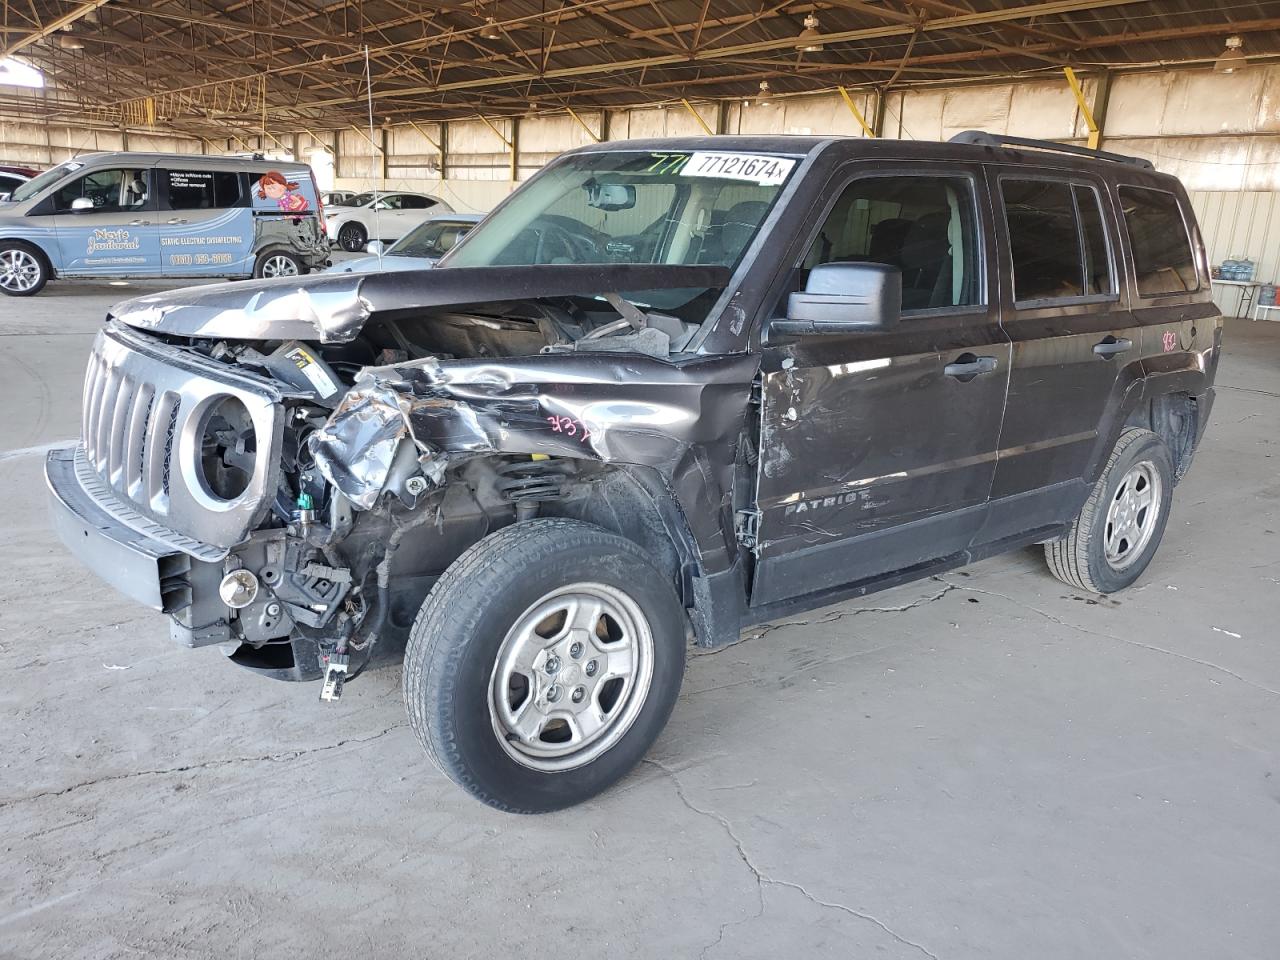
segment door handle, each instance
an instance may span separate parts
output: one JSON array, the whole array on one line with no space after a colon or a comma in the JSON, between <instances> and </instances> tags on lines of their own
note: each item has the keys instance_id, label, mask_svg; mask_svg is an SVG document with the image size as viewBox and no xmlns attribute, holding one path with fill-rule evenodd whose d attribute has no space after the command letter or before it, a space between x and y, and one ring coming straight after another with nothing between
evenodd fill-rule
<instances>
[{"instance_id":1,"label":"door handle","mask_svg":"<svg viewBox=\"0 0 1280 960\"><path fill-rule=\"evenodd\" d=\"M997 367L997 358L989 356L978 357L970 353L964 353L956 361L945 366L944 373L963 382L967 382L982 374L993 372Z\"/></svg>"},{"instance_id":2,"label":"door handle","mask_svg":"<svg viewBox=\"0 0 1280 960\"><path fill-rule=\"evenodd\" d=\"M1102 341L1094 345L1093 352L1100 357L1107 358L1130 350L1133 346L1132 341L1126 338L1117 338L1113 336L1108 336Z\"/></svg>"},{"instance_id":3,"label":"door handle","mask_svg":"<svg viewBox=\"0 0 1280 960\"><path fill-rule=\"evenodd\" d=\"M178 225L187 224L189 221L186 219L178 218L167 220L167 225Z\"/></svg>"},{"instance_id":4,"label":"door handle","mask_svg":"<svg viewBox=\"0 0 1280 960\"><path fill-rule=\"evenodd\" d=\"M150 225L150 221L139 219L130 221L128 225L135 226L143 226Z\"/></svg>"}]
</instances>

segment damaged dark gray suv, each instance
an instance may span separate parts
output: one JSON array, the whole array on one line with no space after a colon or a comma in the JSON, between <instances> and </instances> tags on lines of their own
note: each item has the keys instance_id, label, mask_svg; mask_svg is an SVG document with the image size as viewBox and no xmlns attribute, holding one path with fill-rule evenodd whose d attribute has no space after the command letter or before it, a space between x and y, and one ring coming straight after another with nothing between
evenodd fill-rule
<instances>
[{"instance_id":1,"label":"damaged dark gray suv","mask_svg":"<svg viewBox=\"0 0 1280 960\"><path fill-rule=\"evenodd\" d=\"M723 645L747 625L884 588L1024 545L1043 543L1051 572L1079 589L1110 593L1135 581L1152 558L1210 412L1221 334L1200 237L1180 183L1126 157L969 132L947 144L784 137L611 142L565 154L511 196L433 271L329 276L197 288L137 299L114 308L88 362L81 444L48 456L54 520L66 544L107 582L169 615L180 644L219 646L233 662L271 677L318 681L327 700L377 659L404 657L404 696L413 727L436 765L474 796L505 811L542 812L580 802L615 782L637 763L665 724L681 684L687 643Z\"/></svg>"}]
</instances>

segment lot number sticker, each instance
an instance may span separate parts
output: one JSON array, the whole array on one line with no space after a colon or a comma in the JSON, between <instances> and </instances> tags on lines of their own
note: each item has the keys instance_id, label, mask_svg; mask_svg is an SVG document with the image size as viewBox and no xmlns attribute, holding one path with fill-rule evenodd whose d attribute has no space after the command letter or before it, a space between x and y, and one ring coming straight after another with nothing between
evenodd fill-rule
<instances>
[{"instance_id":1,"label":"lot number sticker","mask_svg":"<svg viewBox=\"0 0 1280 960\"><path fill-rule=\"evenodd\" d=\"M795 165L795 159L770 156L732 153L693 152L680 171L681 176L742 180L764 185L781 185Z\"/></svg>"}]
</instances>

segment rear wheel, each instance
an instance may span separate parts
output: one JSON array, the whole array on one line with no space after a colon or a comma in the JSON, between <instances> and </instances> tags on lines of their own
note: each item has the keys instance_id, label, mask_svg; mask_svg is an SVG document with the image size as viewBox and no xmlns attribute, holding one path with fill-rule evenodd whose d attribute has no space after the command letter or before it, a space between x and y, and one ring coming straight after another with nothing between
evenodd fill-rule
<instances>
[{"instance_id":1,"label":"rear wheel","mask_svg":"<svg viewBox=\"0 0 1280 960\"><path fill-rule=\"evenodd\" d=\"M360 223L347 223L340 230L338 234L338 244L345 251L354 253L363 251L368 239L368 233Z\"/></svg>"},{"instance_id":2,"label":"rear wheel","mask_svg":"<svg viewBox=\"0 0 1280 960\"><path fill-rule=\"evenodd\" d=\"M1128 428L1122 433L1096 485L1065 538L1045 545L1046 558L1051 572L1068 585L1098 593L1111 593L1129 586L1143 573L1159 546L1167 521L1172 495L1174 473L1169 449L1157 435L1146 429Z\"/></svg>"},{"instance_id":3,"label":"rear wheel","mask_svg":"<svg viewBox=\"0 0 1280 960\"><path fill-rule=\"evenodd\" d=\"M28 244L13 241L0 243L0 293L10 296L22 297L35 295L43 289L51 276L51 268L47 259L40 250Z\"/></svg>"},{"instance_id":4,"label":"rear wheel","mask_svg":"<svg viewBox=\"0 0 1280 960\"><path fill-rule=\"evenodd\" d=\"M264 251L256 260L253 274L255 278L270 279L282 277L298 276L307 272L307 267L303 260L293 253L282 250Z\"/></svg>"},{"instance_id":5,"label":"rear wheel","mask_svg":"<svg viewBox=\"0 0 1280 960\"><path fill-rule=\"evenodd\" d=\"M507 812L542 813L580 803L615 783L638 763L667 721L681 684L685 659L685 615L671 585L634 544L595 525L547 517L503 529L472 546L441 577L426 600L414 625L405 658L404 695L412 727L435 765L479 800Z\"/></svg>"}]
</instances>

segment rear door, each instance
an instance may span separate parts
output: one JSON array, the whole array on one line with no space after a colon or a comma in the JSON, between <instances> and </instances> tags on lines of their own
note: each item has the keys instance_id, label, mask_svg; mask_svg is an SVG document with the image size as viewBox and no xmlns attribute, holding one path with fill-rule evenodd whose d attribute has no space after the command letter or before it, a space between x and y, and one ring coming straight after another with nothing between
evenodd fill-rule
<instances>
[{"instance_id":1,"label":"rear door","mask_svg":"<svg viewBox=\"0 0 1280 960\"><path fill-rule=\"evenodd\" d=\"M161 168L156 171L159 188L159 241L164 263L163 270L167 276L236 275L250 273L253 265L254 228L248 175L242 172L209 170L194 166Z\"/></svg>"},{"instance_id":2,"label":"rear door","mask_svg":"<svg viewBox=\"0 0 1280 960\"><path fill-rule=\"evenodd\" d=\"M993 477L1011 353L995 312L994 281L984 249L990 234L990 209L978 166L949 163L944 167L905 163L852 164L822 192L824 207L813 210L814 233L803 261L796 265L795 289L802 289L808 269L820 263L858 261L887 263L902 270L904 311L898 327L878 333L808 336L762 350L761 428L755 511L757 561L751 603L759 605L901 570L964 550L982 524Z\"/></svg>"},{"instance_id":3,"label":"rear door","mask_svg":"<svg viewBox=\"0 0 1280 960\"><path fill-rule=\"evenodd\" d=\"M75 177L52 194L51 214L55 224L61 264L58 274L82 276L157 276L161 269L153 170L123 166L89 171Z\"/></svg>"},{"instance_id":4,"label":"rear door","mask_svg":"<svg viewBox=\"0 0 1280 960\"><path fill-rule=\"evenodd\" d=\"M1002 316L1014 348L1008 400L993 491L991 517L982 539L991 540L1072 518L1083 503L1088 466L1094 453L1104 412L1121 401L1112 392L1124 389L1125 367L1140 358L1140 335L1118 279L1116 218L1112 199L1102 178L1073 171L1056 172L1002 164L988 169L1000 240L1002 274L1011 280L1003 289Z\"/></svg>"}]
</instances>

